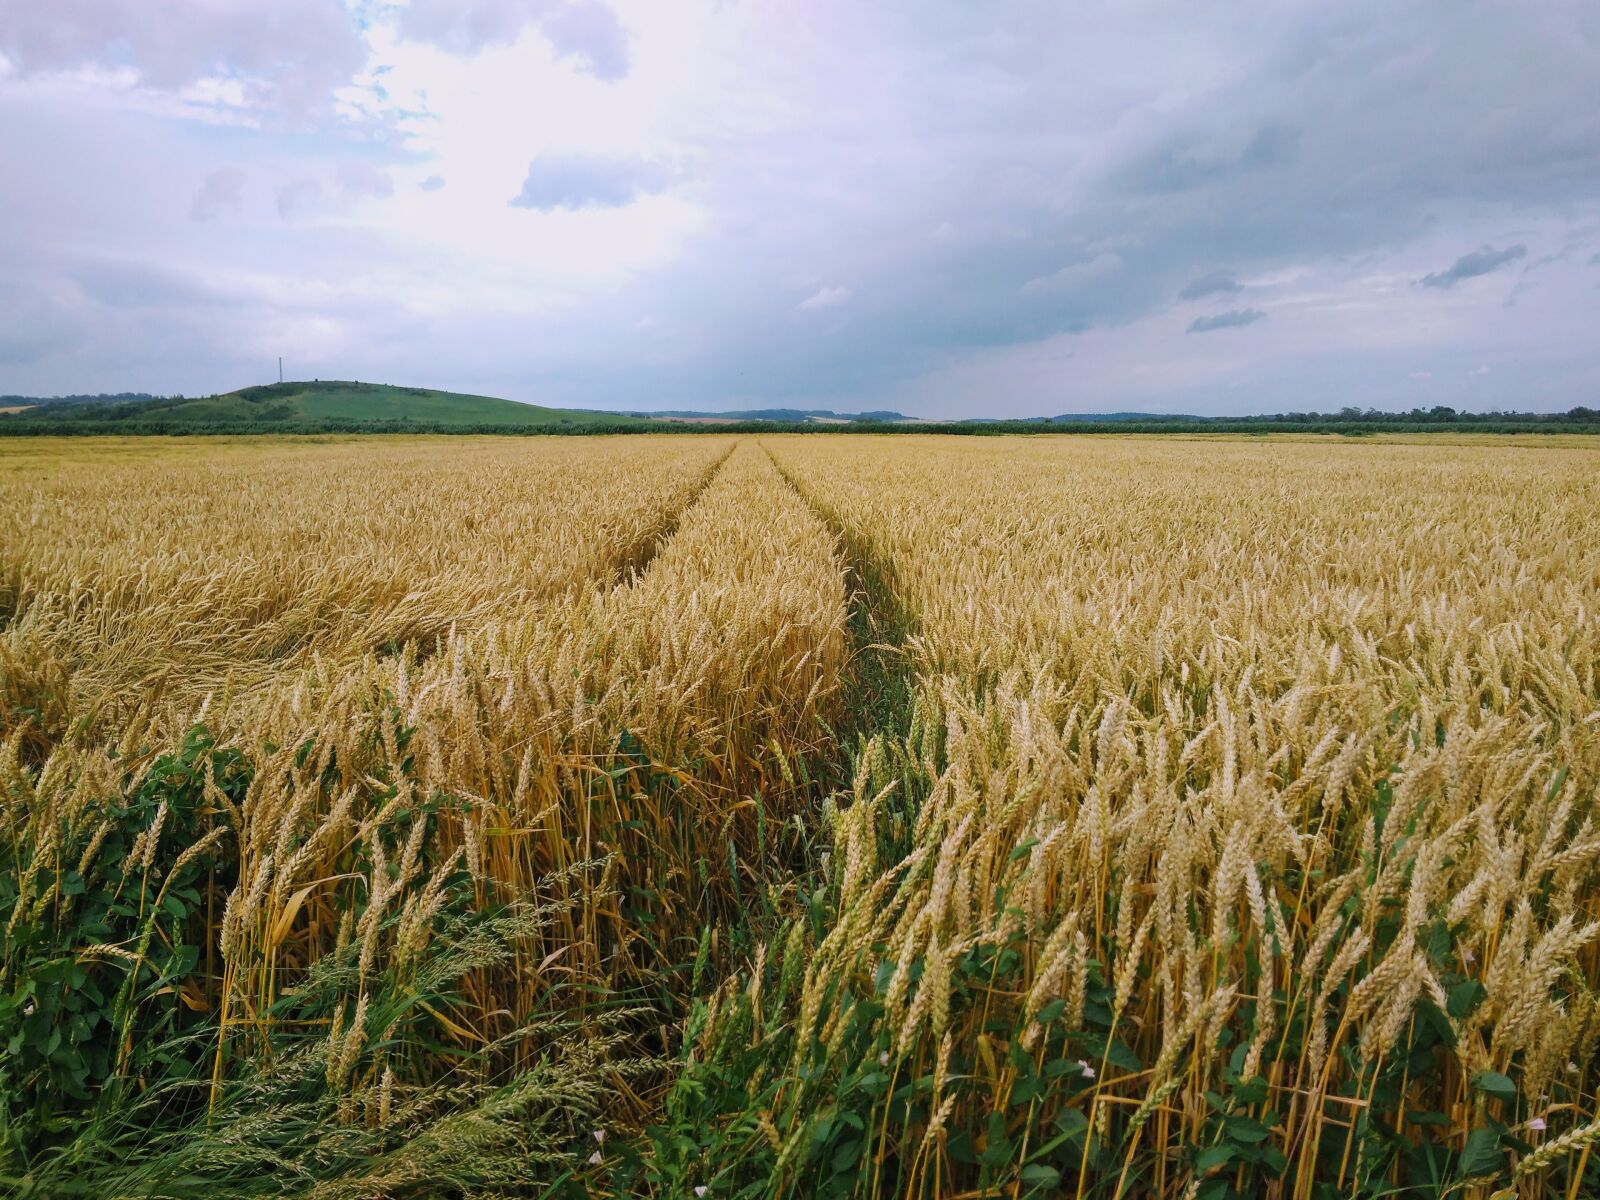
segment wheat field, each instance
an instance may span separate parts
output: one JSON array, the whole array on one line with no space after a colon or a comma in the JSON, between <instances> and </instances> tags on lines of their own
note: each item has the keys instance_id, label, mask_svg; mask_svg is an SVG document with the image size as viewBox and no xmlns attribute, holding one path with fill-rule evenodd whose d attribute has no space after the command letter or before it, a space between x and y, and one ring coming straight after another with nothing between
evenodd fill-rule
<instances>
[{"instance_id":1,"label":"wheat field","mask_svg":"<svg viewBox=\"0 0 1600 1200\"><path fill-rule=\"evenodd\" d=\"M1578 1197L1600 1193L1600 590L1600 453L1581 440L1499 442L707 434L669 437L84 440L0 443L0 1179L16 1195L843 1197Z\"/></svg>"}]
</instances>

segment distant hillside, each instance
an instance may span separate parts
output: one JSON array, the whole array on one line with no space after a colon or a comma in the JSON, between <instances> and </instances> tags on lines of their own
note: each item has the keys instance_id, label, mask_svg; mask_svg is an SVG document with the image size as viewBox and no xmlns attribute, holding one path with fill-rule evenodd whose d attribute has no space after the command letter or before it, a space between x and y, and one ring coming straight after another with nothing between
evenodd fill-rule
<instances>
[{"instance_id":1,"label":"distant hillside","mask_svg":"<svg viewBox=\"0 0 1600 1200\"><path fill-rule=\"evenodd\" d=\"M300 429L321 425L350 426L381 426L397 423L414 426L566 427L636 425L644 429L649 423L620 414L548 408L490 397L416 388L343 381L315 381L262 385L214 396L137 399L111 398L105 402L42 405L1 418L9 422L47 421L56 424L195 426L210 429L233 427L267 430L277 427Z\"/></svg>"},{"instance_id":2,"label":"distant hillside","mask_svg":"<svg viewBox=\"0 0 1600 1200\"><path fill-rule=\"evenodd\" d=\"M674 420L707 421L762 421L794 423L867 422L900 422L913 420L897 412L884 410L855 413L840 413L829 410L803 410L784 408L724 411L668 410L653 412L638 412L631 414L639 417Z\"/></svg>"},{"instance_id":3,"label":"distant hillside","mask_svg":"<svg viewBox=\"0 0 1600 1200\"><path fill-rule=\"evenodd\" d=\"M776 432L999 435L1004 434L1334 434L1356 437L1377 433L1575 433L1600 435L1600 411L1580 406L1563 413L1458 412L1446 406L1400 412L1345 407L1334 413L1301 412L1222 417L1132 412L1074 413L1027 419L923 420L884 410L855 413L777 408L718 412L687 410L647 413L548 408L483 396L357 382L315 381L258 386L209 397L57 397L47 401L21 396L0 396L0 424L0 436L382 433L551 434Z\"/></svg>"},{"instance_id":4,"label":"distant hillside","mask_svg":"<svg viewBox=\"0 0 1600 1200\"><path fill-rule=\"evenodd\" d=\"M0 395L0 412L49 407L54 408L99 404L145 402L157 399L156 395L145 393L117 393L113 394L81 394L38 397L15 395Z\"/></svg>"},{"instance_id":5,"label":"distant hillside","mask_svg":"<svg viewBox=\"0 0 1600 1200\"><path fill-rule=\"evenodd\" d=\"M1094 422L1099 423L1128 422L1195 421L1203 419L1195 416L1180 414L1165 414L1128 411L1105 413L1071 413L1058 415L1044 419L1053 422Z\"/></svg>"}]
</instances>

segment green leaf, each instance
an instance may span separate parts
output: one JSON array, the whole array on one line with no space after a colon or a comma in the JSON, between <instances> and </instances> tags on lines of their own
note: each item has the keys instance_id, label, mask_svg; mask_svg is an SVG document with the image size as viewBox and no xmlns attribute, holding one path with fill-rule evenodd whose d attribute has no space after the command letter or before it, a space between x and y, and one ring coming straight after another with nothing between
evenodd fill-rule
<instances>
[{"instance_id":1,"label":"green leaf","mask_svg":"<svg viewBox=\"0 0 1600 1200\"><path fill-rule=\"evenodd\" d=\"M835 1174L846 1172L854 1167L860 1155L862 1144L859 1139L851 1138L836 1148L832 1158L832 1167Z\"/></svg>"},{"instance_id":2,"label":"green leaf","mask_svg":"<svg viewBox=\"0 0 1600 1200\"><path fill-rule=\"evenodd\" d=\"M1108 1063L1126 1071L1135 1072L1143 1070L1143 1064L1136 1053L1120 1039L1112 1038L1107 1047L1105 1057Z\"/></svg>"},{"instance_id":3,"label":"green leaf","mask_svg":"<svg viewBox=\"0 0 1600 1200\"><path fill-rule=\"evenodd\" d=\"M1202 1174L1218 1169L1226 1165L1234 1155L1234 1148L1226 1144L1222 1144L1204 1148L1197 1156L1195 1162L1195 1172Z\"/></svg>"},{"instance_id":4,"label":"green leaf","mask_svg":"<svg viewBox=\"0 0 1600 1200\"><path fill-rule=\"evenodd\" d=\"M986 1147L979 1157L981 1163L992 1168L1002 1166L1012 1158L1012 1143L1006 1131L1004 1116L998 1112L992 1112L989 1117L986 1132Z\"/></svg>"},{"instance_id":5,"label":"green leaf","mask_svg":"<svg viewBox=\"0 0 1600 1200\"><path fill-rule=\"evenodd\" d=\"M1441 920L1436 919L1429 928L1426 935L1426 946L1429 957L1437 962L1445 960L1450 950L1451 940L1448 926Z\"/></svg>"},{"instance_id":6,"label":"green leaf","mask_svg":"<svg viewBox=\"0 0 1600 1200\"><path fill-rule=\"evenodd\" d=\"M1413 1110L1406 1113L1407 1118L1411 1123L1424 1126L1441 1127L1448 1127L1451 1123L1450 1119L1445 1113L1430 1111L1419 1111Z\"/></svg>"},{"instance_id":7,"label":"green leaf","mask_svg":"<svg viewBox=\"0 0 1600 1200\"><path fill-rule=\"evenodd\" d=\"M1498 1099L1509 1101L1515 1100L1517 1092L1514 1082L1506 1075L1490 1071L1484 1071L1473 1077L1472 1084L1474 1088Z\"/></svg>"},{"instance_id":8,"label":"green leaf","mask_svg":"<svg viewBox=\"0 0 1600 1200\"><path fill-rule=\"evenodd\" d=\"M1225 1134L1228 1139L1238 1143L1255 1144L1266 1140L1270 1134L1269 1130L1261 1121L1245 1116L1228 1117L1225 1122Z\"/></svg>"},{"instance_id":9,"label":"green leaf","mask_svg":"<svg viewBox=\"0 0 1600 1200\"><path fill-rule=\"evenodd\" d=\"M1055 1119L1056 1128L1063 1134L1072 1137L1082 1134L1088 1127L1088 1117L1082 1110L1074 1108L1065 1108Z\"/></svg>"},{"instance_id":10,"label":"green leaf","mask_svg":"<svg viewBox=\"0 0 1600 1200\"><path fill-rule=\"evenodd\" d=\"M1030 1186L1051 1189L1058 1187L1060 1182L1060 1172L1054 1167L1044 1164L1032 1164L1023 1167L1019 1174L1020 1182Z\"/></svg>"},{"instance_id":11,"label":"green leaf","mask_svg":"<svg viewBox=\"0 0 1600 1200\"><path fill-rule=\"evenodd\" d=\"M874 1070L864 1075L856 1085L858 1089L870 1095L880 1095L887 1087L890 1077L881 1071Z\"/></svg>"},{"instance_id":12,"label":"green leaf","mask_svg":"<svg viewBox=\"0 0 1600 1200\"><path fill-rule=\"evenodd\" d=\"M1546 802L1553 800L1563 787L1568 776L1568 767L1564 765L1558 769L1547 790L1546 797Z\"/></svg>"},{"instance_id":13,"label":"green leaf","mask_svg":"<svg viewBox=\"0 0 1600 1200\"><path fill-rule=\"evenodd\" d=\"M1454 1019L1461 1020L1471 1015L1479 1006L1487 994L1484 985L1474 980L1466 980L1451 988L1448 995L1447 1012Z\"/></svg>"},{"instance_id":14,"label":"green leaf","mask_svg":"<svg viewBox=\"0 0 1600 1200\"><path fill-rule=\"evenodd\" d=\"M1268 1083L1264 1077L1258 1075L1236 1087L1231 1094L1236 1106L1248 1106L1265 1102L1269 1094Z\"/></svg>"},{"instance_id":15,"label":"green leaf","mask_svg":"<svg viewBox=\"0 0 1600 1200\"><path fill-rule=\"evenodd\" d=\"M1469 1135L1458 1166L1458 1178L1465 1179L1498 1174L1504 1167L1505 1156L1500 1146L1500 1134L1493 1129L1481 1128L1472 1131Z\"/></svg>"},{"instance_id":16,"label":"green leaf","mask_svg":"<svg viewBox=\"0 0 1600 1200\"><path fill-rule=\"evenodd\" d=\"M1047 1094L1047 1083L1041 1078L1024 1078L1013 1084L1006 1107L1012 1108L1022 1107Z\"/></svg>"},{"instance_id":17,"label":"green leaf","mask_svg":"<svg viewBox=\"0 0 1600 1200\"><path fill-rule=\"evenodd\" d=\"M1046 1024L1055 1021L1061 1017L1065 1010L1066 1004L1065 1000L1059 998L1050 1002L1039 1010L1036 1019L1040 1024Z\"/></svg>"}]
</instances>

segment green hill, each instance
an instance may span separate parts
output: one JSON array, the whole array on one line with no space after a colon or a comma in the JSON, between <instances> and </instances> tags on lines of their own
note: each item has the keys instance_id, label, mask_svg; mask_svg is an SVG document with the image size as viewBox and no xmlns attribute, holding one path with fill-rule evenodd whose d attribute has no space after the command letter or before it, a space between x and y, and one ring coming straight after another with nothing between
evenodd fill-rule
<instances>
[{"instance_id":1,"label":"green hill","mask_svg":"<svg viewBox=\"0 0 1600 1200\"><path fill-rule=\"evenodd\" d=\"M300 430L316 427L443 427L466 426L537 428L650 426L654 423L621 414L542 407L492 397L360 382L320 381L261 385L215 396L159 398L139 401L64 405L44 404L4 417L0 421L59 425L124 426L141 429L156 426L213 430L236 427L253 431Z\"/></svg>"}]
</instances>

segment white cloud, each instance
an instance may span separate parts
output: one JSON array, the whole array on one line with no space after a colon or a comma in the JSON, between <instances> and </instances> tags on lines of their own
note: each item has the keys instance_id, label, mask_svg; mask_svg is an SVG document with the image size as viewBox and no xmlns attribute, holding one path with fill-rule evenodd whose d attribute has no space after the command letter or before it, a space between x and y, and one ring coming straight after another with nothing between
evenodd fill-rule
<instances>
[{"instance_id":1,"label":"white cloud","mask_svg":"<svg viewBox=\"0 0 1600 1200\"><path fill-rule=\"evenodd\" d=\"M214 219L226 210L239 211L248 175L237 167L224 167L209 173L193 197L189 210L191 219L197 221L206 221Z\"/></svg>"},{"instance_id":2,"label":"white cloud","mask_svg":"<svg viewBox=\"0 0 1600 1200\"><path fill-rule=\"evenodd\" d=\"M661 163L637 158L547 154L535 159L530 165L520 190L510 201L511 206L544 211L626 207L641 196L659 192L667 187L672 173Z\"/></svg>"},{"instance_id":3,"label":"white cloud","mask_svg":"<svg viewBox=\"0 0 1600 1200\"><path fill-rule=\"evenodd\" d=\"M393 181L388 172L366 162L352 162L339 165L337 179L340 190L347 199L384 198L391 196L394 192Z\"/></svg>"},{"instance_id":4,"label":"white cloud","mask_svg":"<svg viewBox=\"0 0 1600 1200\"><path fill-rule=\"evenodd\" d=\"M817 310L835 307L845 303L850 297L850 288L840 285L820 287L797 304L796 308L800 310Z\"/></svg>"},{"instance_id":5,"label":"white cloud","mask_svg":"<svg viewBox=\"0 0 1600 1200\"><path fill-rule=\"evenodd\" d=\"M101 73L137 87L178 94L199 88L198 98L243 107L275 109L300 116L327 105L334 90L349 81L365 61L361 37L338 0L166 0L156 5L134 0L0 0L0 50L18 75L29 76L88 71Z\"/></svg>"},{"instance_id":6,"label":"white cloud","mask_svg":"<svg viewBox=\"0 0 1600 1200\"><path fill-rule=\"evenodd\" d=\"M398 27L404 37L433 44L454 54L474 55L489 47L514 45L528 28L538 28L559 59L573 59L579 70L606 81L616 82L627 75L630 63L629 36L612 8L598 0L413 0L400 12Z\"/></svg>"},{"instance_id":7,"label":"white cloud","mask_svg":"<svg viewBox=\"0 0 1600 1200\"><path fill-rule=\"evenodd\" d=\"M275 191L277 213L280 218L287 221L310 206L315 205L322 195L322 187L318 180L311 178L302 178L278 185Z\"/></svg>"}]
</instances>

